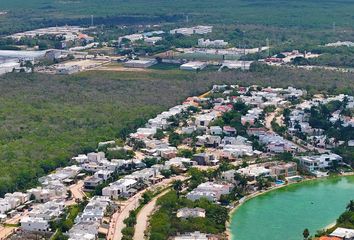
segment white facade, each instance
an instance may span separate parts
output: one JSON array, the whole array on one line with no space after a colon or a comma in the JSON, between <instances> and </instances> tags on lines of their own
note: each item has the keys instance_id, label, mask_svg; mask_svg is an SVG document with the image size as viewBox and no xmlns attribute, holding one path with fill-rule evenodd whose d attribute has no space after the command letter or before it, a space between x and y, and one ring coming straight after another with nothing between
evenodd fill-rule
<instances>
[{"instance_id":1,"label":"white facade","mask_svg":"<svg viewBox=\"0 0 354 240\"><path fill-rule=\"evenodd\" d=\"M48 221L38 217L25 217L20 220L21 228L21 229L25 231L42 232L46 232L50 231L50 226Z\"/></svg>"},{"instance_id":2,"label":"white facade","mask_svg":"<svg viewBox=\"0 0 354 240\"><path fill-rule=\"evenodd\" d=\"M107 196L115 199L121 196L123 196L129 194L129 190L131 190L137 183L137 181L133 179L128 179L124 178L117 181L102 189L102 194L103 196Z\"/></svg>"},{"instance_id":3,"label":"white facade","mask_svg":"<svg viewBox=\"0 0 354 240\"><path fill-rule=\"evenodd\" d=\"M188 70L192 71L201 70L205 68L206 66L207 68L207 63L205 62L200 62L197 61L193 62L189 62L182 65L180 67L181 70Z\"/></svg>"},{"instance_id":4,"label":"white facade","mask_svg":"<svg viewBox=\"0 0 354 240\"><path fill-rule=\"evenodd\" d=\"M204 40L204 38L202 38L198 40L198 47L202 47L206 48L209 47L222 48L227 46L228 44L228 42L226 42L223 40L216 40L212 41L209 39Z\"/></svg>"},{"instance_id":5,"label":"white facade","mask_svg":"<svg viewBox=\"0 0 354 240\"><path fill-rule=\"evenodd\" d=\"M305 156L300 158L300 164L307 170L311 172L314 172L318 170L325 169L332 167L334 164L334 162L341 163L342 161L342 157L336 154L331 153L333 154L324 154L317 156Z\"/></svg>"},{"instance_id":6,"label":"white facade","mask_svg":"<svg viewBox=\"0 0 354 240\"><path fill-rule=\"evenodd\" d=\"M182 28L174 29L170 31L170 34L180 34L189 36L195 34L204 34L211 33L213 28L212 26L194 26L196 27L186 28Z\"/></svg>"}]
</instances>

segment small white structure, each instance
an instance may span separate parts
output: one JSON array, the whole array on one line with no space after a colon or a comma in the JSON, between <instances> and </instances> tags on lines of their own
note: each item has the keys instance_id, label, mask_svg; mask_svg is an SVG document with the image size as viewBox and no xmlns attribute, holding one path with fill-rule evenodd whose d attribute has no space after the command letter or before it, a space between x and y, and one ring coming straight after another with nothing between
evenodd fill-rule
<instances>
[{"instance_id":1,"label":"small white structure","mask_svg":"<svg viewBox=\"0 0 354 240\"><path fill-rule=\"evenodd\" d=\"M199 208L182 208L177 211L177 218L194 218L198 217L205 218L206 213L205 209Z\"/></svg>"}]
</instances>

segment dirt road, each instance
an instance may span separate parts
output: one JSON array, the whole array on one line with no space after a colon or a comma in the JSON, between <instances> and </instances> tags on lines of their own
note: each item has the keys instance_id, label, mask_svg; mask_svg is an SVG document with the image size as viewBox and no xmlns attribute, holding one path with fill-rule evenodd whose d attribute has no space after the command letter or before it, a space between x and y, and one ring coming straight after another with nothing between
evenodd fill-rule
<instances>
[{"instance_id":1,"label":"dirt road","mask_svg":"<svg viewBox=\"0 0 354 240\"><path fill-rule=\"evenodd\" d=\"M141 240L145 239L145 232L148 226L149 220L149 218L153 212L155 208L157 199L166 194L171 190L169 189L167 189L155 197L146 205L140 210L138 215L137 216L137 222L135 226L135 230L133 240Z\"/></svg>"}]
</instances>

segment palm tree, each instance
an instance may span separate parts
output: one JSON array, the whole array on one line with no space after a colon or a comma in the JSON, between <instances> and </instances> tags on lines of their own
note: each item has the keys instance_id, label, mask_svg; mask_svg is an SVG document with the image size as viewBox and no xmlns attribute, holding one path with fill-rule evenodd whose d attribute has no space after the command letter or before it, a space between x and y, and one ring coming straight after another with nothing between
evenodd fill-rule
<instances>
[{"instance_id":1,"label":"palm tree","mask_svg":"<svg viewBox=\"0 0 354 240\"><path fill-rule=\"evenodd\" d=\"M310 234L309 230L306 228L303 232L303 236L305 240L308 239L308 238Z\"/></svg>"},{"instance_id":2,"label":"palm tree","mask_svg":"<svg viewBox=\"0 0 354 240\"><path fill-rule=\"evenodd\" d=\"M346 208L348 211L354 212L354 200L351 200L348 204Z\"/></svg>"}]
</instances>

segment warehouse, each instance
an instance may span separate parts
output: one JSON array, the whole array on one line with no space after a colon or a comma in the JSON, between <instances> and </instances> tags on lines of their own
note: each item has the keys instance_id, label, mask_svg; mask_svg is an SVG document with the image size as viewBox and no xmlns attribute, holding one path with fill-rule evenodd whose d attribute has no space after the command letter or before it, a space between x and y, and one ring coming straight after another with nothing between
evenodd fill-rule
<instances>
[{"instance_id":1,"label":"warehouse","mask_svg":"<svg viewBox=\"0 0 354 240\"><path fill-rule=\"evenodd\" d=\"M207 63L205 62L190 62L186 63L180 66L181 71L182 70L186 70L195 71L205 69L203 68L207 67Z\"/></svg>"},{"instance_id":2,"label":"warehouse","mask_svg":"<svg viewBox=\"0 0 354 240\"><path fill-rule=\"evenodd\" d=\"M237 61L228 60L224 61L222 66L221 68L235 69L249 70L251 65L254 62L252 61Z\"/></svg>"},{"instance_id":3,"label":"warehouse","mask_svg":"<svg viewBox=\"0 0 354 240\"><path fill-rule=\"evenodd\" d=\"M155 59L146 59L142 60L131 60L127 62L124 63L125 68L126 67L137 68L147 68L156 64L157 64L157 60Z\"/></svg>"},{"instance_id":4,"label":"warehouse","mask_svg":"<svg viewBox=\"0 0 354 240\"><path fill-rule=\"evenodd\" d=\"M11 72L13 72L13 70L20 67L20 63L19 62L12 61L8 62L0 63L0 75L5 74Z\"/></svg>"}]
</instances>

